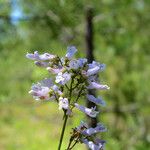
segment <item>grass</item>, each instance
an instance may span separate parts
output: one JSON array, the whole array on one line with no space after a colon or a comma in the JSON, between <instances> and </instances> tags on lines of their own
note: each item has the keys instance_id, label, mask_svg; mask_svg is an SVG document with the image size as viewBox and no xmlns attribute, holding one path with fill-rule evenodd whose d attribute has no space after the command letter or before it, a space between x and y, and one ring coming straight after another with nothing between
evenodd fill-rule
<instances>
[{"instance_id":1,"label":"grass","mask_svg":"<svg viewBox=\"0 0 150 150\"><path fill-rule=\"evenodd\" d=\"M61 130L61 126L63 122L62 119L61 111L56 110L58 109L56 105L51 103L52 104L48 103L41 104L34 102L36 103L20 104L19 105L13 104L1 104L0 109L1 118L0 121L0 149L3 150L42 150L40 149L49 150L56 150L58 145L59 138ZM65 135L63 144L62 149L65 149L68 142L68 138L66 138L67 136L70 132L71 127L78 122L79 122L79 117L77 120L73 122L69 121L68 123L68 127ZM77 150L84 149L84 145L79 145L78 148L76 147Z\"/></svg>"},{"instance_id":2,"label":"grass","mask_svg":"<svg viewBox=\"0 0 150 150\"><path fill-rule=\"evenodd\" d=\"M47 150L57 150L59 140L61 131L61 127L63 123L62 116L62 112L58 110L58 105L53 102L42 102L36 101L27 98L27 99L19 101L12 102L0 103L0 150L42 150L40 149ZM104 133L101 133L101 137L107 141L106 145L106 149L116 150L125 149L128 144L130 150L147 150L146 145L143 145L143 142L137 137L133 134L137 131L134 124L131 127L132 118L129 122L129 125L126 121L122 130L127 131L125 134L121 134L119 139L114 136L120 133L113 132L114 126L112 129L113 120L114 116L110 115L100 114L101 119L100 120L108 127L108 131ZM85 120L85 116L81 112L77 111L73 114L75 114L74 119L70 119L67 124L67 128L66 130L62 147L62 150L64 150L67 146L72 126L73 127L77 126L80 122L80 120ZM86 150L85 146L83 144L79 144L73 149L78 150ZM115 127L117 132L119 132L119 128L117 131L117 127ZM130 137L127 135L130 134Z\"/></svg>"}]
</instances>

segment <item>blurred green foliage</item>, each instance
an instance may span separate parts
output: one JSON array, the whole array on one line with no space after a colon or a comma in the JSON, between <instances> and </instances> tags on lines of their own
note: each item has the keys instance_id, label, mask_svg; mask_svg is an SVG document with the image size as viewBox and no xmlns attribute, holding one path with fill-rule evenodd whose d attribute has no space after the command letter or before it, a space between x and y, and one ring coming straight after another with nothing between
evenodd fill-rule
<instances>
[{"instance_id":1,"label":"blurred green foliage","mask_svg":"<svg viewBox=\"0 0 150 150\"><path fill-rule=\"evenodd\" d=\"M88 7L93 7L94 15L93 21L94 25L94 53L96 60L105 63L107 66L106 71L101 74L101 80L111 86L111 90L106 92L99 92L98 94L103 96L107 103L107 107L102 109L100 120L108 127L108 131L102 134L103 139L107 140L106 148L113 150L148 150L150 140L149 129L150 123L149 112L150 96L149 92L150 86L150 48L149 44L150 34L150 0L122 0L118 1L112 0L94 0L90 1L86 0L57 0L53 1L47 0L0 0L0 91L0 150L14 150L18 149L27 150L53 150L57 149L60 128L62 120L56 105L52 103L42 103L36 102L28 95L28 91L32 83L42 79L44 77L48 76L47 72L34 66L33 63L25 58L25 53L37 50L41 53L46 51L50 53L55 53L61 55L65 55L65 50L68 45L75 45L79 51L78 57L85 57L85 12ZM13 5L17 5L22 11L21 18L17 19L13 22L11 17ZM69 128L67 134L69 134L71 127L79 123L79 118L85 118L81 114L77 114L81 117L69 122ZM81 149L81 146L75 149ZM66 137L65 142L68 142Z\"/></svg>"}]
</instances>

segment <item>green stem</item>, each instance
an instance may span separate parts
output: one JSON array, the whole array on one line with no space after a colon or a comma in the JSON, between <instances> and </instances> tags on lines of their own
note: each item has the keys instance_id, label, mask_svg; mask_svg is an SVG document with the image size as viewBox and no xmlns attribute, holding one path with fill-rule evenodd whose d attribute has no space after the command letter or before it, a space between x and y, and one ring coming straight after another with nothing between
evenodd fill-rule
<instances>
[{"instance_id":1,"label":"green stem","mask_svg":"<svg viewBox=\"0 0 150 150\"><path fill-rule=\"evenodd\" d=\"M66 150L69 150L71 145L73 141L72 137L69 142L68 146Z\"/></svg>"},{"instance_id":2,"label":"green stem","mask_svg":"<svg viewBox=\"0 0 150 150\"><path fill-rule=\"evenodd\" d=\"M64 135L65 130L68 117L66 114L66 112L64 112L64 121L62 130L60 139L58 149L59 150L61 149L61 147ZM72 86L74 79L73 81L73 77L71 80L70 89L69 89L67 85L66 86L68 90L70 90L69 94L69 103L71 101L72 91Z\"/></svg>"},{"instance_id":3,"label":"green stem","mask_svg":"<svg viewBox=\"0 0 150 150\"><path fill-rule=\"evenodd\" d=\"M59 60L62 66L63 66L63 64L59 56L58 58Z\"/></svg>"},{"instance_id":4,"label":"green stem","mask_svg":"<svg viewBox=\"0 0 150 150\"><path fill-rule=\"evenodd\" d=\"M72 150L74 146L75 147L76 144L79 142L79 136L73 145L71 146L71 144L69 145L69 148L67 150ZM71 147L70 146L71 146Z\"/></svg>"},{"instance_id":5,"label":"green stem","mask_svg":"<svg viewBox=\"0 0 150 150\"><path fill-rule=\"evenodd\" d=\"M73 102L76 103L77 102L81 95L84 88L84 85L83 85L80 90L78 95L75 101ZM73 103L72 106L71 110L75 107Z\"/></svg>"},{"instance_id":6,"label":"green stem","mask_svg":"<svg viewBox=\"0 0 150 150\"><path fill-rule=\"evenodd\" d=\"M62 130L59 142L58 150L62 149L61 148L62 142L64 135L65 130L68 117L66 114L65 117Z\"/></svg>"},{"instance_id":7,"label":"green stem","mask_svg":"<svg viewBox=\"0 0 150 150\"><path fill-rule=\"evenodd\" d=\"M69 99L69 103L71 101L72 89L72 85L74 81L72 77L70 87Z\"/></svg>"}]
</instances>

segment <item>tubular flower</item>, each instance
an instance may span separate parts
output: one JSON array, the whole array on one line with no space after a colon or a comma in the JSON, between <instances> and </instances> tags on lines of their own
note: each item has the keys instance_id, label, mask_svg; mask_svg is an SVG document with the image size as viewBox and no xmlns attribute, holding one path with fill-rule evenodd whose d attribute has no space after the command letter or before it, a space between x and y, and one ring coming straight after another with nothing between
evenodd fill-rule
<instances>
[{"instance_id":1,"label":"tubular flower","mask_svg":"<svg viewBox=\"0 0 150 150\"><path fill-rule=\"evenodd\" d=\"M88 64L89 69L96 68L94 67L99 67L99 71L103 71L105 69L106 65L105 64L101 64L95 61L94 61L90 64Z\"/></svg>"},{"instance_id":2,"label":"tubular flower","mask_svg":"<svg viewBox=\"0 0 150 150\"><path fill-rule=\"evenodd\" d=\"M101 124L96 124L98 125L94 128L88 128L83 131L82 134L89 136L92 136L90 135L95 134L101 132L105 132L106 130L106 128Z\"/></svg>"},{"instance_id":3,"label":"tubular flower","mask_svg":"<svg viewBox=\"0 0 150 150\"><path fill-rule=\"evenodd\" d=\"M49 67L47 67L47 69L50 73L57 74L63 71L65 69L62 67L55 68Z\"/></svg>"},{"instance_id":4,"label":"tubular flower","mask_svg":"<svg viewBox=\"0 0 150 150\"><path fill-rule=\"evenodd\" d=\"M94 89L105 90L109 90L111 88L109 86L101 84L94 82L89 82L89 86L86 88L90 89Z\"/></svg>"},{"instance_id":5,"label":"tubular flower","mask_svg":"<svg viewBox=\"0 0 150 150\"><path fill-rule=\"evenodd\" d=\"M105 106L106 105L105 101L100 98L101 97L96 98L92 95L87 94L89 95L86 96L88 100L98 105Z\"/></svg>"},{"instance_id":6,"label":"tubular flower","mask_svg":"<svg viewBox=\"0 0 150 150\"><path fill-rule=\"evenodd\" d=\"M92 108L94 107L90 108L88 108L83 106L76 103L75 102L75 107L86 114L87 115L93 118L95 118L99 112L94 110L97 108L96 107Z\"/></svg>"},{"instance_id":7,"label":"tubular flower","mask_svg":"<svg viewBox=\"0 0 150 150\"><path fill-rule=\"evenodd\" d=\"M33 53L28 53L27 52L26 57L32 60L41 61L51 60L55 58L57 56L47 53L45 53L40 55L39 56L38 51L36 51L32 54Z\"/></svg>"},{"instance_id":8,"label":"tubular flower","mask_svg":"<svg viewBox=\"0 0 150 150\"><path fill-rule=\"evenodd\" d=\"M101 150L103 147L103 143L100 143L96 144L92 141L88 141L87 139L83 139L82 142L88 146L91 150Z\"/></svg>"},{"instance_id":9,"label":"tubular flower","mask_svg":"<svg viewBox=\"0 0 150 150\"><path fill-rule=\"evenodd\" d=\"M56 75L56 79L55 82L61 84L61 85L65 85L71 78L71 74L70 74L66 72L65 73L59 72L57 76Z\"/></svg>"},{"instance_id":10,"label":"tubular flower","mask_svg":"<svg viewBox=\"0 0 150 150\"><path fill-rule=\"evenodd\" d=\"M32 86L30 91L28 92L37 100L43 99L42 100L44 99L45 100L50 100L51 99L49 95L50 89L50 88L53 84L51 80L52 79L46 79L36 84L32 84L34 85Z\"/></svg>"},{"instance_id":11,"label":"tubular flower","mask_svg":"<svg viewBox=\"0 0 150 150\"><path fill-rule=\"evenodd\" d=\"M37 65L39 67L44 67L45 68L49 66L51 64L48 62L35 61L35 65Z\"/></svg>"},{"instance_id":12,"label":"tubular flower","mask_svg":"<svg viewBox=\"0 0 150 150\"><path fill-rule=\"evenodd\" d=\"M67 52L65 56L69 59L71 59L73 56L77 51L76 47L72 46L68 46L70 47L67 47Z\"/></svg>"},{"instance_id":13,"label":"tubular flower","mask_svg":"<svg viewBox=\"0 0 150 150\"><path fill-rule=\"evenodd\" d=\"M62 134L64 134L65 126L66 128L67 119L74 116L74 110L75 108L84 113L89 117L96 118L99 113L96 109L97 105L102 106L106 105L104 100L100 97L96 97L93 95L89 94L89 89L108 90L109 86L102 84L98 79L99 73L105 69L105 65L95 61L89 64L86 58L81 58L77 59L73 58L77 50L74 46L69 46L66 53L64 57L60 57L56 55L50 54L49 53L39 54L37 50L33 53L27 53L26 56L29 59L33 60L36 66L40 67L47 70L51 78L44 79L36 84L33 84L29 92L35 100L54 100L58 104L58 108L64 113L64 122L62 130ZM106 129L100 122L94 127L88 126L84 121L77 127L73 128L67 149L71 149L78 143L83 143L87 145L89 149L94 150L102 150L104 147L104 141L96 137L96 134L106 131ZM94 103L95 107L88 108L83 105L80 105L80 98L85 98L89 101ZM60 147L62 140L60 140Z\"/></svg>"},{"instance_id":14,"label":"tubular flower","mask_svg":"<svg viewBox=\"0 0 150 150\"><path fill-rule=\"evenodd\" d=\"M62 108L66 110L68 110L69 107L68 100L67 98L60 97L59 100L59 109L63 109Z\"/></svg>"},{"instance_id":15,"label":"tubular flower","mask_svg":"<svg viewBox=\"0 0 150 150\"><path fill-rule=\"evenodd\" d=\"M87 70L87 76L90 76L98 73L100 69L100 67L99 66L95 66L95 67Z\"/></svg>"}]
</instances>

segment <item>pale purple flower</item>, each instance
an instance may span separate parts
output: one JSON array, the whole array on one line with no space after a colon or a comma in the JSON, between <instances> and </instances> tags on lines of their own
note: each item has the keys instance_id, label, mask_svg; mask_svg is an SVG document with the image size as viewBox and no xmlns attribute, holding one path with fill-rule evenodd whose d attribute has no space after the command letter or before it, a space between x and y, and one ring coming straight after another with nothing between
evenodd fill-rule
<instances>
[{"instance_id":1,"label":"pale purple flower","mask_svg":"<svg viewBox=\"0 0 150 150\"><path fill-rule=\"evenodd\" d=\"M42 61L51 60L57 57L55 56L57 55L53 55L48 53L43 53L45 54L39 55L39 59Z\"/></svg>"},{"instance_id":2,"label":"pale purple flower","mask_svg":"<svg viewBox=\"0 0 150 150\"><path fill-rule=\"evenodd\" d=\"M90 64L88 64L87 76L90 76L96 74L100 71L104 70L105 68L105 64L101 64L95 61L94 61Z\"/></svg>"},{"instance_id":3,"label":"pale purple flower","mask_svg":"<svg viewBox=\"0 0 150 150\"><path fill-rule=\"evenodd\" d=\"M55 74L57 74L63 71L65 69L62 67L55 68L49 67L47 67L47 70L52 73Z\"/></svg>"},{"instance_id":4,"label":"pale purple flower","mask_svg":"<svg viewBox=\"0 0 150 150\"><path fill-rule=\"evenodd\" d=\"M72 59L77 50L74 46L67 47L67 52L65 56L60 59L58 56L47 53L39 54L37 50L33 53L27 53L26 57L35 61L35 63L37 66L46 68L50 73L55 74L55 78L54 78L56 85L53 84L51 79L46 79L32 86L29 92L36 100L49 100L56 99L60 110L61 108L64 112L64 115L72 116L72 112L74 107L84 113L88 116L95 119L99 112L96 110L96 106L94 107L88 108L84 106L74 102L76 98L73 96L77 96L77 103L79 97L80 99L82 95L87 97L88 100L96 104L96 105L100 105L105 106L105 101L103 101L101 97L95 97L89 94L86 95L86 91L83 92L82 90L95 89L105 90L110 88L106 85L100 84L98 78L98 73L105 69L105 64L101 64L95 61L89 64L86 58ZM104 141L100 140L101 139L96 138L95 134L106 131L106 128L101 124L97 124L97 126L93 128L93 127L87 125L86 123L82 122L79 126L73 129L72 136L74 143L77 139L77 142L85 143L89 149L94 150L99 150L103 149ZM78 86L78 90L75 90L77 86Z\"/></svg>"},{"instance_id":5,"label":"pale purple flower","mask_svg":"<svg viewBox=\"0 0 150 150\"><path fill-rule=\"evenodd\" d=\"M59 100L59 109L63 109L67 110L69 108L68 99L66 98L60 97Z\"/></svg>"},{"instance_id":6,"label":"pale purple flower","mask_svg":"<svg viewBox=\"0 0 150 150\"><path fill-rule=\"evenodd\" d=\"M85 58L80 58L76 61L78 62L78 66L81 68L87 63L87 59Z\"/></svg>"},{"instance_id":7,"label":"pale purple flower","mask_svg":"<svg viewBox=\"0 0 150 150\"><path fill-rule=\"evenodd\" d=\"M86 62L87 64L87 59L83 58L79 58L78 60L70 60L69 67L69 69L75 69L82 68L85 64Z\"/></svg>"},{"instance_id":8,"label":"pale purple flower","mask_svg":"<svg viewBox=\"0 0 150 150\"><path fill-rule=\"evenodd\" d=\"M97 133L101 132L105 132L106 130L106 128L101 124L96 124L98 125L94 128L89 128L82 131L82 135L83 134L87 136L90 136Z\"/></svg>"},{"instance_id":9,"label":"pale purple flower","mask_svg":"<svg viewBox=\"0 0 150 150\"><path fill-rule=\"evenodd\" d=\"M62 92L57 85L53 85L51 88L51 90L53 90L55 94L59 94L57 95L61 96L64 94Z\"/></svg>"},{"instance_id":10,"label":"pale purple flower","mask_svg":"<svg viewBox=\"0 0 150 150\"><path fill-rule=\"evenodd\" d=\"M78 50L74 47L76 46L70 46L68 47L67 48L67 54L65 56L69 59L71 59L73 56L77 51Z\"/></svg>"},{"instance_id":11,"label":"pale purple flower","mask_svg":"<svg viewBox=\"0 0 150 150\"><path fill-rule=\"evenodd\" d=\"M96 75L91 75L93 76L89 76L88 79L89 83L92 82L96 82L98 78L98 76Z\"/></svg>"},{"instance_id":12,"label":"pale purple flower","mask_svg":"<svg viewBox=\"0 0 150 150\"><path fill-rule=\"evenodd\" d=\"M37 60L39 60L39 56L38 51L36 51L32 54L33 53L27 53L26 56L28 59Z\"/></svg>"},{"instance_id":13,"label":"pale purple flower","mask_svg":"<svg viewBox=\"0 0 150 150\"><path fill-rule=\"evenodd\" d=\"M35 65L37 65L39 67L44 67L45 68L49 66L51 64L48 62L36 61L35 60Z\"/></svg>"},{"instance_id":14,"label":"pale purple flower","mask_svg":"<svg viewBox=\"0 0 150 150\"><path fill-rule=\"evenodd\" d=\"M52 79L50 78L45 78L44 80L40 81L40 84L43 86L49 87L49 88L53 86L54 85Z\"/></svg>"},{"instance_id":15,"label":"pale purple flower","mask_svg":"<svg viewBox=\"0 0 150 150\"><path fill-rule=\"evenodd\" d=\"M100 67L98 66L96 66L92 68L87 70L87 76L90 76L98 73L100 69Z\"/></svg>"},{"instance_id":16,"label":"pale purple flower","mask_svg":"<svg viewBox=\"0 0 150 150\"><path fill-rule=\"evenodd\" d=\"M79 65L77 60L71 60L69 64L69 69L75 69L75 70L79 68Z\"/></svg>"},{"instance_id":17,"label":"pale purple flower","mask_svg":"<svg viewBox=\"0 0 150 150\"><path fill-rule=\"evenodd\" d=\"M68 107L66 114L66 115L71 116L72 116L72 110Z\"/></svg>"},{"instance_id":18,"label":"pale purple flower","mask_svg":"<svg viewBox=\"0 0 150 150\"><path fill-rule=\"evenodd\" d=\"M85 58L80 58L76 60L70 60L69 65L69 69L76 69L81 68L87 63L87 59Z\"/></svg>"},{"instance_id":19,"label":"pale purple flower","mask_svg":"<svg viewBox=\"0 0 150 150\"><path fill-rule=\"evenodd\" d=\"M90 70L91 69L95 67L99 67L99 71L103 71L105 69L106 65L104 64L100 64L99 62L93 61L92 63L88 64Z\"/></svg>"},{"instance_id":20,"label":"pale purple flower","mask_svg":"<svg viewBox=\"0 0 150 150\"><path fill-rule=\"evenodd\" d=\"M44 87L39 84L33 84L33 85L30 91L29 92L33 97L35 100L46 99L44 100L49 100L49 93L50 89L48 87Z\"/></svg>"},{"instance_id":21,"label":"pale purple flower","mask_svg":"<svg viewBox=\"0 0 150 150\"><path fill-rule=\"evenodd\" d=\"M51 99L49 95L50 89L50 88L53 84L51 79L46 79L36 84L32 84L34 85L32 86L30 91L29 92L33 97L34 98L36 99L34 100L40 100L41 99L46 100L50 100Z\"/></svg>"},{"instance_id":22,"label":"pale purple flower","mask_svg":"<svg viewBox=\"0 0 150 150\"><path fill-rule=\"evenodd\" d=\"M104 64L100 64L99 67L100 67L100 71L103 71L106 67L106 65Z\"/></svg>"},{"instance_id":23,"label":"pale purple flower","mask_svg":"<svg viewBox=\"0 0 150 150\"><path fill-rule=\"evenodd\" d=\"M56 85L54 85L51 87L54 91L58 91L59 89L60 88Z\"/></svg>"},{"instance_id":24,"label":"pale purple flower","mask_svg":"<svg viewBox=\"0 0 150 150\"><path fill-rule=\"evenodd\" d=\"M47 87L42 87L38 84L33 84L33 87L32 85L30 92L29 90L29 94L31 94L35 100L45 99L48 100L49 98L49 88Z\"/></svg>"},{"instance_id":25,"label":"pale purple flower","mask_svg":"<svg viewBox=\"0 0 150 150\"><path fill-rule=\"evenodd\" d=\"M86 88L91 89L95 89L106 90L110 89L110 87L106 85L101 84L94 82L89 82L89 86Z\"/></svg>"},{"instance_id":26,"label":"pale purple flower","mask_svg":"<svg viewBox=\"0 0 150 150\"><path fill-rule=\"evenodd\" d=\"M55 82L58 83L63 84L64 80L65 80L61 71L59 74L58 72L58 76L57 74Z\"/></svg>"},{"instance_id":27,"label":"pale purple flower","mask_svg":"<svg viewBox=\"0 0 150 150\"><path fill-rule=\"evenodd\" d=\"M98 144L101 143L102 147L103 150L104 150L104 144L107 142L104 140L102 140L98 138L95 138L94 141L94 143Z\"/></svg>"},{"instance_id":28,"label":"pale purple flower","mask_svg":"<svg viewBox=\"0 0 150 150\"><path fill-rule=\"evenodd\" d=\"M88 146L91 150L100 150L103 146L103 144L101 143L96 144L92 141L88 141L87 139L82 139L82 142Z\"/></svg>"},{"instance_id":29,"label":"pale purple flower","mask_svg":"<svg viewBox=\"0 0 150 150\"><path fill-rule=\"evenodd\" d=\"M40 61L52 60L52 59L56 58L56 55L51 55L53 54L45 53L40 55L39 56L38 51L36 51L32 54L33 53L28 53L27 52L26 57L33 60Z\"/></svg>"},{"instance_id":30,"label":"pale purple flower","mask_svg":"<svg viewBox=\"0 0 150 150\"><path fill-rule=\"evenodd\" d=\"M101 99L101 97L96 98L92 95L87 94L89 95L86 96L88 100L98 105L106 106L104 105L106 105L105 101Z\"/></svg>"},{"instance_id":31,"label":"pale purple flower","mask_svg":"<svg viewBox=\"0 0 150 150\"><path fill-rule=\"evenodd\" d=\"M76 127L77 131L82 132L83 129L87 129L88 127L87 123L86 123L83 121L82 120L80 124L77 128Z\"/></svg>"},{"instance_id":32,"label":"pale purple flower","mask_svg":"<svg viewBox=\"0 0 150 150\"><path fill-rule=\"evenodd\" d=\"M75 107L81 111L85 113L89 116L93 118L95 118L99 112L94 110L96 110L96 105L93 109L93 106L92 108L88 108L83 106L76 103L75 102Z\"/></svg>"},{"instance_id":33,"label":"pale purple flower","mask_svg":"<svg viewBox=\"0 0 150 150\"><path fill-rule=\"evenodd\" d=\"M71 74L70 74L67 72L64 73L60 72L59 72L57 76L56 75L56 79L55 82L60 84L63 85L67 83L71 78Z\"/></svg>"}]
</instances>

